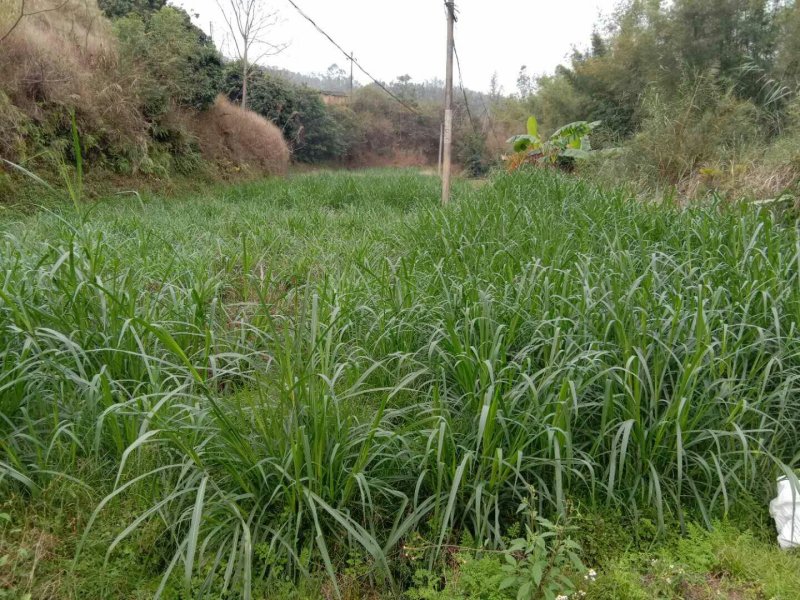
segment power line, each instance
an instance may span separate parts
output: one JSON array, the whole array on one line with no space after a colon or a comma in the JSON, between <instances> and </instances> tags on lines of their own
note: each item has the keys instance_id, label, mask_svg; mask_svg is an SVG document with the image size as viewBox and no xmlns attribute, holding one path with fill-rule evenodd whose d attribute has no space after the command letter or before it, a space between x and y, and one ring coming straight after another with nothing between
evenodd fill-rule
<instances>
[{"instance_id":1,"label":"power line","mask_svg":"<svg viewBox=\"0 0 800 600\"><path fill-rule=\"evenodd\" d=\"M455 41L453 41L453 49L459 76L459 86L463 94L466 109L473 132L477 134L477 132L464 85L463 82L463 77L460 59ZM447 11L452 11L454 23L459 21L457 15L458 11L455 6L455 3L451 0L445 0L444 4Z\"/></svg>"},{"instance_id":2,"label":"power line","mask_svg":"<svg viewBox=\"0 0 800 600\"><path fill-rule=\"evenodd\" d=\"M463 84L463 79L459 55L456 47L454 43L455 55L459 73L459 84L462 90L468 115L472 126L473 132L477 134L477 132L467 98L466 89ZM486 104L483 93L478 92L478 97L483 107L486 118L486 121L493 135L497 140L497 136L489 109Z\"/></svg>"},{"instance_id":3,"label":"power line","mask_svg":"<svg viewBox=\"0 0 800 600\"><path fill-rule=\"evenodd\" d=\"M468 99L463 82L463 77L460 58L458 52L457 47L454 42L454 52L459 75L459 85L462 91L468 116L474 133L478 134L470 108ZM478 96L484 109L488 124L495 138L497 137L490 113L482 94L480 92Z\"/></svg>"},{"instance_id":4,"label":"power line","mask_svg":"<svg viewBox=\"0 0 800 600\"><path fill-rule=\"evenodd\" d=\"M477 131L470 108L467 96L466 90L463 83L463 78L460 59L456 45L454 42L453 46L457 67L459 75L459 86L462 92L464 98L465 104L466 109L471 126L473 130L473 133L477 134Z\"/></svg>"},{"instance_id":5,"label":"power line","mask_svg":"<svg viewBox=\"0 0 800 600\"><path fill-rule=\"evenodd\" d=\"M358 61L352 57L352 53L347 52L309 16L292 0L287 0L297 11L300 15L313 25L315 29L325 37L349 60L359 68L359 70L390 96L408 110L416 114L420 114L418 110L404 101L364 69Z\"/></svg>"},{"instance_id":6,"label":"power line","mask_svg":"<svg viewBox=\"0 0 800 600\"><path fill-rule=\"evenodd\" d=\"M486 121L493 136L497 140L499 139L495 130L493 120L488 107L482 94L479 97L483 106L485 117L486 115Z\"/></svg>"}]
</instances>

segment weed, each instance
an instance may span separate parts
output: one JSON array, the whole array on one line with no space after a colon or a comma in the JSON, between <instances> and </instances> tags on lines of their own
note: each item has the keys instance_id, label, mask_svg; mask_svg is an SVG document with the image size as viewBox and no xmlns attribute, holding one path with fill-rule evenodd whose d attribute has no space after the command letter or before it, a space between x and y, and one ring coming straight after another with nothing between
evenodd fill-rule
<instances>
[{"instance_id":1,"label":"weed","mask_svg":"<svg viewBox=\"0 0 800 600\"><path fill-rule=\"evenodd\" d=\"M537 489L536 513L557 523L574 499L585 511L636 524L625 552L611 531L607 548L586 546L589 558L648 551L696 519L704 527L766 499L778 474L796 466L799 292L797 231L765 210L749 207L647 205L554 172L523 170L498 176L481 189L457 184L453 206L439 209L437 181L411 173L321 174L257 183L174 202L119 197L80 215L68 208L4 222L0 266L0 484L4 493L39 499L53 481L93 487L98 496L83 500L76 564L98 559L95 540L119 514L100 561L112 563L139 539L158 539L158 559L148 566L163 594L257 597L264 581L297 582L327 580L325 593L344 596L356 589L403 590L409 573L400 548L417 533L430 542L417 567L438 574L449 546L467 538L479 549L502 551L530 485ZM536 528L513 573L535 580ZM514 537L529 539L521 525Z\"/></svg>"}]
</instances>

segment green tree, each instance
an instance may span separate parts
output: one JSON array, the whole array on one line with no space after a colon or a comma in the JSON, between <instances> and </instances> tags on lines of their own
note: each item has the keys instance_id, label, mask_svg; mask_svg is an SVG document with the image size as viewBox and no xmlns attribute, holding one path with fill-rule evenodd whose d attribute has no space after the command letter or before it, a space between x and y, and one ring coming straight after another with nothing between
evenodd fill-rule
<instances>
[{"instance_id":1,"label":"green tree","mask_svg":"<svg viewBox=\"0 0 800 600\"><path fill-rule=\"evenodd\" d=\"M528 73L526 65L522 65L519 71L516 83L520 99L526 99L532 94L533 90L532 79Z\"/></svg>"},{"instance_id":2,"label":"green tree","mask_svg":"<svg viewBox=\"0 0 800 600\"><path fill-rule=\"evenodd\" d=\"M539 80L537 92L531 102L534 113L542 115L545 123L551 123L550 114L559 116L552 121L560 122L583 118L602 121L607 132L618 138L631 136L641 125L643 92L655 89L671 99L680 94L683 82L700 76L718 79L721 85L733 87L741 99L757 101L763 94L765 82L797 73L800 59L800 19L796 3L782 4L776 0L677 0L667 3L656 0L632 0L617 10L606 38L595 31L591 38L589 51L575 51L569 65L558 68L556 76ZM520 84L524 88L526 74L521 71Z\"/></svg>"},{"instance_id":3,"label":"green tree","mask_svg":"<svg viewBox=\"0 0 800 600\"><path fill-rule=\"evenodd\" d=\"M132 13L142 16L147 16L157 11L166 6L167 0L98 0L98 6L107 17L113 19L122 17Z\"/></svg>"},{"instance_id":4,"label":"green tree","mask_svg":"<svg viewBox=\"0 0 800 600\"><path fill-rule=\"evenodd\" d=\"M295 85L280 77L270 74L260 67L254 67L248 88L249 108L276 124L282 131L296 160L310 163L336 159L346 155L348 149L345 131L335 112L324 104L318 92L307 87ZM226 66L223 89L233 102L242 102L242 67L237 61Z\"/></svg>"},{"instance_id":5,"label":"green tree","mask_svg":"<svg viewBox=\"0 0 800 600\"><path fill-rule=\"evenodd\" d=\"M172 7L164 7L145 18L133 12L115 21L115 32L119 40L120 58L124 68L131 72L146 116L157 117L165 112L171 103L190 108L202 110L211 104L219 91L222 68L221 57L207 36L191 23L188 15L180 9Z\"/></svg>"},{"instance_id":6,"label":"green tree","mask_svg":"<svg viewBox=\"0 0 800 600\"><path fill-rule=\"evenodd\" d=\"M775 68L775 74L780 80L793 87L800 86L800 3L795 3L782 7L776 18L779 28L777 36Z\"/></svg>"}]
</instances>

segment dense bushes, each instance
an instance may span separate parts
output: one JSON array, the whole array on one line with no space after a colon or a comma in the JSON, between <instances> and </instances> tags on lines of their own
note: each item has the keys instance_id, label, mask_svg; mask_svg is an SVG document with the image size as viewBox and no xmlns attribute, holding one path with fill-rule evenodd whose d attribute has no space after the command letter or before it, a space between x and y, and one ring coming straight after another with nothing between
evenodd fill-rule
<instances>
[{"instance_id":1,"label":"dense bushes","mask_svg":"<svg viewBox=\"0 0 800 600\"><path fill-rule=\"evenodd\" d=\"M702 77L686 83L676 95L670 98L656 89L643 99L641 110L642 122L638 130L626 144L624 152L614 157L613 164L642 182L660 182L676 185L685 180L700 168L708 165L708 161L723 157L732 161L747 153L764 138L759 128L757 109L751 102L737 99L730 91L722 90L716 81Z\"/></svg>"},{"instance_id":2,"label":"dense bushes","mask_svg":"<svg viewBox=\"0 0 800 600\"><path fill-rule=\"evenodd\" d=\"M357 89L347 106L325 106L318 90L295 84L264 69L256 69L248 88L248 100L250 108L275 123L283 132L291 148L295 160L308 163L334 161L349 165L412 164L421 165L434 163L437 158L439 138L439 108L431 104L418 105L416 114L399 104L376 86L368 86ZM223 88L233 102L241 102L241 70L235 62L226 67Z\"/></svg>"},{"instance_id":3,"label":"dense bushes","mask_svg":"<svg viewBox=\"0 0 800 600\"><path fill-rule=\"evenodd\" d=\"M117 39L120 59L119 69L135 77L135 91L145 116L152 119L162 115L175 105L202 110L212 105L219 90L222 73L222 60L212 43L202 31L192 25L186 13L171 7L164 7L146 18L134 13L114 21L114 28Z\"/></svg>"},{"instance_id":4,"label":"dense bushes","mask_svg":"<svg viewBox=\"0 0 800 600\"><path fill-rule=\"evenodd\" d=\"M621 5L605 31L594 33L588 50L574 52L569 65L559 67L554 75L540 78L534 92L522 88L516 103L536 115L547 131L562 123L582 119L603 121L593 140L603 147L623 147L622 159L617 153L610 161L597 157L584 173L608 178L613 182L633 182L648 189L676 187L684 197L716 191L735 196L775 197L800 182L800 172L786 148L796 144L789 140L793 130L792 103L796 101L800 79L797 39L800 28L800 6L793 0L774 2L767 0L677 0L671 3L633 2ZM498 105L493 112L497 115L509 114L508 106Z\"/></svg>"},{"instance_id":5,"label":"dense bushes","mask_svg":"<svg viewBox=\"0 0 800 600\"><path fill-rule=\"evenodd\" d=\"M2 43L3 59L0 63L0 94L6 97L10 107L1 118L9 124L0 133L0 154L9 159L40 166L55 166L62 160L69 160L71 117L75 115L82 133L84 149L91 161L112 164L119 159L139 161L147 154L148 139L147 124L130 94L131 81L117 72L118 62L109 25L98 14L96 8L68 5L62 12L41 14L22 20L17 28Z\"/></svg>"},{"instance_id":6,"label":"dense bushes","mask_svg":"<svg viewBox=\"0 0 800 600\"><path fill-rule=\"evenodd\" d=\"M639 130L610 157L601 154L580 165L584 174L604 181L632 183L643 189L676 190L682 197L691 198L717 193L730 198L770 199L797 196L800 179L800 119L796 113L800 98L787 106L780 135L770 134L763 113L752 101L739 99L731 92L720 89L718 84L702 78L687 85L685 90L671 101L656 92L646 98L642 107L643 120Z\"/></svg>"},{"instance_id":7,"label":"dense bushes","mask_svg":"<svg viewBox=\"0 0 800 600\"><path fill-rule=\"evenodd\" d=\"M222 114L212 106L222 84L223 59L207 36L190 22L189 16L181 9L163 6L161 2L126 2L102 3L107 14L120 17L109 23L92 3L68 3L57 10L26 17L2 44L3 60L0 64L0 156L46 176L58 176L62 163L74 163L71 118L75 117L88 177L110 171L124 175L150 175L165 179L176 174L204 172L211 176L243 170L277 172L285 170L285 159L272 160L286 152L285 144L260 117L238 115L250 122L252 131L270 131L264 138L277 145L270 151L246 138L240 144L223 143L224 153L216 146L200 142L194 131L231 131L230 123L211 124L210 120Z\"/></svg>"},{"instance_id":8,"label":"dense bushes","mask_svg":"<svg viewBox=\"0 0 800 600\"><path fill-rule=\"evenodd\" d=\"M132 14L137 14L142 16L146 16L166 6L168 0L97 0L98 6L105 16L112 19L126 16Z\"/></svg>"},{"instance_id":9,"label":"dense bushes","mask_svg":"<svg viewBox=\"0 0 800 600\"><path fill-rule=\"evenodd\" d=\"M292 150L295 160L311 163L340 158L347 152L345 133L334 112L324 105L319 92L306 87L293 84L283 78L256 67L248 83L248 100L249 108L273 122L283 133ZM241 102L242 70L237 63L230 63L225 70L223 88L232 102Z\"/></svg>"},{"instance_id":10,"label":"dense bushes","mask_svg":"<svg viewBox=\"0 0 800 600\"><path fill-rule=\"evenodd\" d=\"M361 161L374 157L390 162L395 159L411 164L434 164L437 159L439 140L440 107L434 104L410 101L417 112L410 111L375 86L368 86L357 91L350 107L358 116L358 120L361 124L359 139L350 152L354 160Z\"/></svg>"}]
</instances>

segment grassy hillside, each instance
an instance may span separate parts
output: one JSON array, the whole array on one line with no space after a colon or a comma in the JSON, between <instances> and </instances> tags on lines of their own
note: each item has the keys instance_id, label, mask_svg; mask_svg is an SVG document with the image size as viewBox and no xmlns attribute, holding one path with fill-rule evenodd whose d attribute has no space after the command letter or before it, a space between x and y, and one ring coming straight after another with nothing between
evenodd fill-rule
<instances>
[{"instance_id":1,"label":"grassy hillside","mask_svg":"<svg viewBox=\"0 0 800 600\"><path fill-rule=\"evenodd\" d=\"M64 173L71 174L81 154L87 191L100 193L180 184L187 179L207 181L285 173L291 156L281 131L269 121L220 97L223 59L206 35L192 24L188 14L178 8L154 6L110 21L93 0L71 0L55 4L42 0L24 0L24 16L17 21L19 4L15 1L0 9L0 172L0 206L27 199L29 186L14 164L34 172L54 185L63 186ZM80 137L80 153L74 141L73 126Z\"/></svg>"},{"instance_id":2,"label":"grassy hillside","mask_svg":"<svg viewBox=\"0 0 800 600\"><path fill-rule=\"evenodd\" d=\"M119 197L81 209L3 217L0 259L0 558L9 569L0 578L8 594L47 598L151 597L162 584L168 597L359 597L407 593L409 598L455 598L515 596L540 573L530 597L548 597L542 589L586 591L591 598L655 597L678 598L694 591L735 589L749 597L793 597L798 563L769 549L765 510L777 476L797 466L800 291L797 229L779 215L749 207L647 205L551 171L523 169L479 187L458 183L451 207L439 208L437 180L407 172L318 174L216 189L180 200ZM578 539L583 563L600 571L596 581L568 556L566 538ZM776 579L748 567L747 555L758 559L786 576ZM656 566L651 560L680 561L682 576ZM711 537L703 531L722 518L731 522ZM682 529L695 536L688 546L677 540Z\"/></svg>"}]
</instances>

